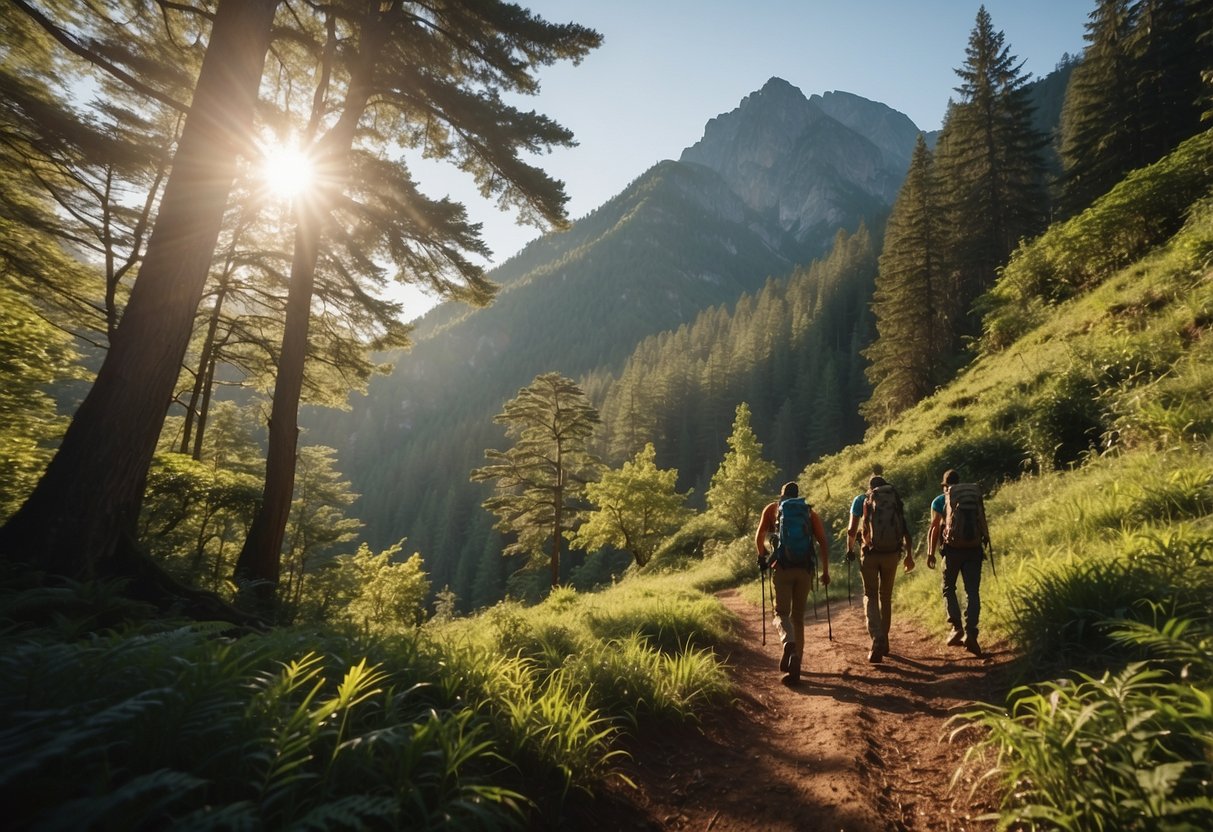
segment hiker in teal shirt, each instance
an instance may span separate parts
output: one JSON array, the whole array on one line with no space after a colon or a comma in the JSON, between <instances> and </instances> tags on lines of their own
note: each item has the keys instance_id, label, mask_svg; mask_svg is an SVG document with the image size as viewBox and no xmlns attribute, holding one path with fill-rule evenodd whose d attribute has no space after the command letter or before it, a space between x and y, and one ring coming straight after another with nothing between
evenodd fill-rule
<instances>
[{"instance_id":1,"label":"hiker in teal shirt","mask_svg":"<svg viewBox=\"0 0 1213 832\"><path fill-rule=\"evenodd\" d=\"M978 634L981 607L980 586L982 563L984 558L983 545L989 545L989 536L983 502L975 485L961 485L959 474L950 468L942 477L944 492L936 497L931 504L931 524L928 534L928 566L933 568L936 551L942 552L943 560L942 592L948 621L953 630L947 644L951 646L963 646L974 655L981 656ZM954 499L950 517L948 502L961 488L976 492L972 509L971 531L963 533L954 528L963 520L959 515L971 510L956 507L964 504ZM963 582L966 599L963 622L957 592L957 577Z\"/></svg>"}]
</instances>

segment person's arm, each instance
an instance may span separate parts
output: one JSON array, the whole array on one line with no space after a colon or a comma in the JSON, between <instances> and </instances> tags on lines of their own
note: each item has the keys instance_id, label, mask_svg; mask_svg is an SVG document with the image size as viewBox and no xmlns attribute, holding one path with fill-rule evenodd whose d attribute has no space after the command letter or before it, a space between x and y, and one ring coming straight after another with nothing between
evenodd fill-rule
<instances>
[{"instance_id":1,"label":"person's arm","mask_svg":"<svg viewBox=\"0 0 1213 832\"><path fill-rule=\"evenodd\" d=\"M847 530L847 555L849 560L854 557L855 544L860 524L861 516L857 516L852 513L850 517L850 521Z\"/></svg>"},{"instance_id":2,"label":"person's arm","mask_svg":"<svg viewBox=\"0 0 1213 832\"><path fill-rule=\"evenodd\" d=\"M933 510L931 524L928 533L928 567L933 568L933 562L939 547L940 538L942 530L943 516L938 512Z\"/></svg>"},{"instance_id":3,"label":"person's arm","mask_svg":"<svg viewBox=\"0 0 1213 832\"><path fill-rule=\"evenodd\" d=\"M817 513L814 510L811 514L811 522L812 532L817 541L820 548L822 569L821 580L822 584L827 586L830 582L829 571L829 546L822 521Z\"/></svg>"},{"instance_id":4,"label":"person's arm","mask_svg":"<svg viewBox=\"0 0 1213 832\"><path fill-rule=\"evenodd\" d=\"M776 504L772 503L766 506L761 515L755 538L756 551L759 558L765 557L766 552L766 539L773 522L773 516L772 507Z\"/></svg>"},{"instance_id":5,"label":"person's arm","mask_svg":"<svg viewBox=\"0 0 1213 832\"><path fill-rule=\"evenodd\" d=\"M906 554L904 561L905 572L913 571L915 564L913 556L913 547L912 538L908 528L908 524L905 521L903 512L901 520L903 529L903 541Z\"/></svg>"}]
</instances>

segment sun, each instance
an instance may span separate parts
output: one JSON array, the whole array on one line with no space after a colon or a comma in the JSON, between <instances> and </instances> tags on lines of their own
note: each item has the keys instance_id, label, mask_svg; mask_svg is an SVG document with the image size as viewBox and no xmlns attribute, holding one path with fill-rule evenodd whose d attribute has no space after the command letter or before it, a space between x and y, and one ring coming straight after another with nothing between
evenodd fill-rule
<instances>
[{"instance_id":1,"label":"sun","mask_svg":"<svg viewBox=\"0 0 1213 832\"><path fill-rule=\"evenodd\" d=\"M314 171L310 158L296 144L280 144L264 148L261 176L271 193L278 198L289 200L306 191L311 185L314 179Z\"/></svg>"}]
</instances>

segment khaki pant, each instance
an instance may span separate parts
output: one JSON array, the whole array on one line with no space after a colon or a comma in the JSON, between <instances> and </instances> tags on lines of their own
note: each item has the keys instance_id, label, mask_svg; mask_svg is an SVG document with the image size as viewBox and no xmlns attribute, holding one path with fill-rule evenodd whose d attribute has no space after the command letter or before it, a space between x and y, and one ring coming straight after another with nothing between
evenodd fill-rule
<instances>
[{"instance_id":1,"label":"khaki pant","mask_svg":"<svg viewBox=\"0 0 1213 832\"><path fill-rule=\"evenodd\" d=\"M783 645L795 644L794 656L798 663L803 654L804 642L804 621L806 602L811 586L813 576L809 569L777 567L771 571L775 597L774 625Z\"/></svg>"},{"instance_id":2,"label":"khaki pant","mask_svg":"<svg viewBox=\"0 0 1213 832\"><path fill-rule=\"evenodd\" d=\"M890 553L870 553L862 555L860 562L860 570L864 593L864 608L865 620L869 634L874 639L880 637L887 638L890 630L893 586L901 556L900 551Z\"/></svg>"}]
</instances>

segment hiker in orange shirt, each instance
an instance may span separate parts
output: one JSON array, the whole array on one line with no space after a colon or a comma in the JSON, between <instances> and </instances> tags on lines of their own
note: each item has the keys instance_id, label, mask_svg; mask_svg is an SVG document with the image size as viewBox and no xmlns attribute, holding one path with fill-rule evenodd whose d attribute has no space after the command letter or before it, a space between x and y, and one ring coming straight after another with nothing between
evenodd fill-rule
<instances>
[{"instance_id":1,"label":"hiker in orange shirt","mask_svg":"<svg viewBox=\"0 0 1213 832\"><path fill-rule=\"evenodd\" d=\"M823 586L830 584L828 542L821 519L799 495L796 482L788 482L783 486L779 500L770 503L763 510L755 538L759 569L771 569L775 598L774 623L783 645L783 652L779 667L785 674L782 679L785 685L799 684L804 642L804 620L806 601L815 575L817 556L813 549L812 538L816 539L819 547L822 567L821 579ZM767 556L768 543L771 547L771 556Z\"/></svg>"}]
</instances>

